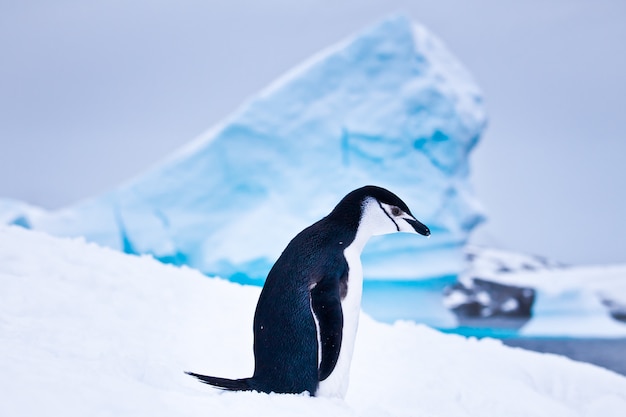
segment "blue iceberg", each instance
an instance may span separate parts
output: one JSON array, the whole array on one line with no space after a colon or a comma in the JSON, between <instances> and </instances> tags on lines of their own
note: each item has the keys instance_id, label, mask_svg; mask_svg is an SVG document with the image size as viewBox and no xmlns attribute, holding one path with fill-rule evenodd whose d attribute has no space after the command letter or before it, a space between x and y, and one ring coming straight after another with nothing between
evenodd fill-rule
<instances>
[{"instance_id":1,"label":"blue iceberg","mask_svg":"<svg viewBox=\"0 0 626 417\"><path fill-rule=\"evenodd\" d=\"M61 236L83 236L88 240L133 254L150 254L164 262L195 267L203 272L248 282L261 282L274 261L295 233L327 214L348 191L367 184L383 186L398 194L432 231L431 240L399 235L372 240L363 255L365 278L393 280L427 278L455 275L463 268L462 248L473 228L485 219L468 179L470 154L487 123L481 93L470 75L439 40L426 29L402 16L394 16L312 57L265 89L225 120L158 165L109 192L55 212L27 213L22 221L30 227Z\"/></svg>"}]
</instances>

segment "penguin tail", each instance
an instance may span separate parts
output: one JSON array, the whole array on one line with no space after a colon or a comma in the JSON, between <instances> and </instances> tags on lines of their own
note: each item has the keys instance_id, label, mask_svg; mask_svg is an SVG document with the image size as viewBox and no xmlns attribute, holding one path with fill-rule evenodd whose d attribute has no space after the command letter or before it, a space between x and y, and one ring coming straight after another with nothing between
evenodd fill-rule
<instances>
[{"instance_id":1,"label":"penguin tail","mask_svg":"<svg viewBox=\"0 0 626 417\"><path fill-rule=\"evenodd\" d=\"M254 389L249 386L249 378L239 379L231 379L202 375L191 372L184 372L187 374L196 378L200 381L204 383L215 387L221 389L231 391L249 391Z\"/></svg>"}]
</instances>

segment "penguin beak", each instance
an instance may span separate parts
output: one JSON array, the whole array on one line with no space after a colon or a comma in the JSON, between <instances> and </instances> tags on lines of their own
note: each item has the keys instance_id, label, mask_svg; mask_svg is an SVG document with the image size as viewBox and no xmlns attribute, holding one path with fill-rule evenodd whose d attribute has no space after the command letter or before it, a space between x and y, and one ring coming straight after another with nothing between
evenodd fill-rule
<instances>
[{"instance_id":1,"label":"penguin beak","mask_svg":"<svg viewBox=\"0 0 626 417\"><path fill-rule=\"evenodd\" d=\"M415 219L405 219L414 229L416 232L424 236L430 236L430 232L429 228L417 220Z\"/></svg>"}]
</instances>

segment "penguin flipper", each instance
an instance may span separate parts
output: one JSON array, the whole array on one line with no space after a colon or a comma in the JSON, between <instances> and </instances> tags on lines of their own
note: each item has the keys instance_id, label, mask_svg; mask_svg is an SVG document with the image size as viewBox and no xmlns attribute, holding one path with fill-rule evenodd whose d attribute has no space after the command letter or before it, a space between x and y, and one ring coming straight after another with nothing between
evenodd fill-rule
<instances>
[{"instance_id":1,"label":"penguin flipper","mask_svg":"<svg viewBox=\"0 0 626 417\"><path fill-rule=\"evenodd\" d=\"M253 389L249 386L248 382L249 378L239 379L231 379L215 377L198 374L191 372L184 372L187 374L196 378L202 382L220 389L231 391L249 391Z\"/></svg>"},{"instance_id":2,"label":"penguin flipper","mask_svg":"<svg viewBox=\"0 0 626 417\"><path fill-rule=\"evenodd\" d=\"M324 279L317 284L311 291L311 306L319 326L319 332L318 339L321 344L321 360L319 368L319 380L323 381L332 373L338 360L342 342L343 328L343 314L341 304L340 289L338 282L328 279Z\"/></svg>"}]
</instances>

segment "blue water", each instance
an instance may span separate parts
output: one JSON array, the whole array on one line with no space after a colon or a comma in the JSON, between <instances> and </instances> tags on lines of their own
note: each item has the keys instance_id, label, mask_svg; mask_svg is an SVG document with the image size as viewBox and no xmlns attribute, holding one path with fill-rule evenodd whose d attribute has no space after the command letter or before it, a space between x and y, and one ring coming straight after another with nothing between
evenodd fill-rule
<instances>
[{"instance_id":1,"label":"blue water","mask_svg":"<svg viewBox=\"0 0 626 417\"><path fill-rule=\"evenodd\" d=\"M444 288L456 282L456 276L452 275L438 278L406 281L376 280L365 280L363 290L362 309L369 315L379 321L390 323L400 320L408 320L427 324L433 327L440 328L456 327L456 320L454 316L443 304L443 292Z\"/></svg>"}]
</instances>

